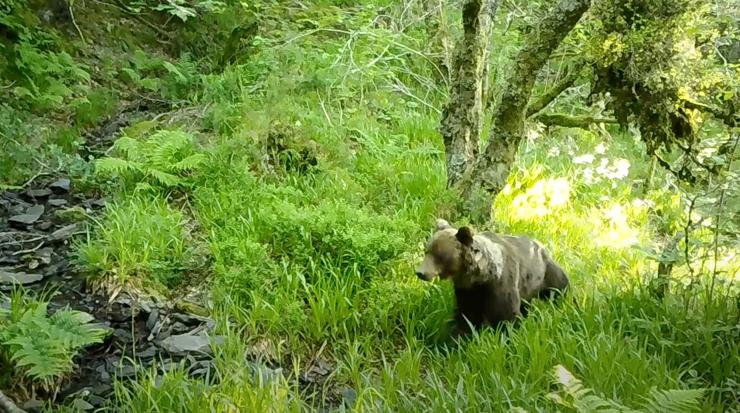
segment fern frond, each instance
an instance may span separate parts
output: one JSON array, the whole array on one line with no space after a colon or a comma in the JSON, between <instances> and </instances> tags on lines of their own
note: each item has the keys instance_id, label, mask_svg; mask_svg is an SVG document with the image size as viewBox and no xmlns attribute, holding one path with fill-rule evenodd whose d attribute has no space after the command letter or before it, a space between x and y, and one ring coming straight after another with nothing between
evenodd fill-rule
<instances>
[{"instance_id":1,"label":"fern frond","mask_svg":"<svg viewBox=\"0 0 740 413\"><path fill-rule=\"evenodd\" d=\"M140 142L135 139L131 138L127 136L122 136L115 141L113 145L114 150L119 151L117 152L124 154L128 158L138 159L141 155L141 146Z\"/></svg>"},{"instance_id":2,"label":"fern frond","mask_svg":"<svg viewBox=\"0 0 740 413\"><path fill-rule=\"evenodd\" d=\"M694 411L700 411L701 407L701 401L704 395L704 389L689 389L659 390L654 388L649 392L649 397L645 404L645 410L651 412L674 413L686 413Z\"/></svg>"},{"instance_id":3,"label":"fern frond","mask_svg":"<svg viewBox=\"0 0 740 413\"><path fill-rule=\"evenodd\" d=\"M161 171L156 169L151 168L146 171L150 175L161 184L167 187L174 187L180 185L183 181L178 177L169 173Z\"/></svg>"},{"instance_id":4,"label":"fern frond","mask_svg":"<svg viewBox=\"0 0 740 413\"><path fill-rule=\"evenodd\" d=\"M137 162L111 157L112 158L106 158L96 159L95 166L96 173L107 175L119 175L128 172L142 172L142 165Z\"/></svg>"},{"instance_id":5,"label":"fern frond","mask_svg":"<svg viewBox=\"0 0 740 413\"><path fill-rule=\"evenodd\" d=\"M204 154L195 154L187 157L174 164L171 169L175 171L181 171L192 170L196 169L205 162L206 158Z\"/></svg>"},{"instance_id":6,"label":"fern frond","mask_svg":"<svg viewBox=\"0 0 740 413\"><path fill-rule=\"evenodd\" d=\"M193 142L193 137L189 134L183 131L175 130L176 131L165 130L156 132L147 142L148 151L147 155L149 164L157 169L168 170L178 161L181 156L186 156L194 151Z\"/></svg>"},{"instance_id":7,"label":"fern frond","mask_svg":"<svg viewBox=\"0 0 740 413\"><path fill-rule=\"evenodd\" d=\"M56 337L64 343L64 346L70 349L75 349L89 345L102 342L107 332L99 327L89 324L94 318L89 314L82 312L70 310L63 310L55 313L50 318L52 330L50 333L52 337Z\"/></svg>"}]
</instances>

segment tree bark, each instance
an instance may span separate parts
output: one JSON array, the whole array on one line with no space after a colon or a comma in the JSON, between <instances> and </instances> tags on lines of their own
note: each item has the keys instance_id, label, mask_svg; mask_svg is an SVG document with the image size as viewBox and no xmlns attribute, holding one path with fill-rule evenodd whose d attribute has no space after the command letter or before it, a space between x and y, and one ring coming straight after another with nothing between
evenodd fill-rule
<instances>
[{"instance_id":1,"label":"tree bark","mask_svg":"<svg viewBox=\"0 0 740 413\"><path fill-rule=\"evenodd\" d=\"M479 151L479 145L482 128L483 105L483 77L490 34L491 10L495 10L497 0L467 0L462 11L463 35L456 49L451 77L452 81L449 101L443 109L440 130L444 141L447 165L448 187L453 187L462 177L465 170L475 159Z\"/></svg>"},{"instance_id":2,"label":"tree bark","mask_svg":"<svg viewBox=\"0 0 740 413\"><path fill-rule=\"evenodd\" d=\"M527 107L537 74L568 33L570 32L590 6L590 0L560 0L537 25L527 37L523 48L516 57L514 69L506 83L506 88L494 113L492 126L489 139L483 154L477 158L473 166L465 171L465 175L459 183L463 201L463 209L474 222L490 222L493 199L504 187L515 159L519 144L523 138Z\"/></svg>"}]
</instances>

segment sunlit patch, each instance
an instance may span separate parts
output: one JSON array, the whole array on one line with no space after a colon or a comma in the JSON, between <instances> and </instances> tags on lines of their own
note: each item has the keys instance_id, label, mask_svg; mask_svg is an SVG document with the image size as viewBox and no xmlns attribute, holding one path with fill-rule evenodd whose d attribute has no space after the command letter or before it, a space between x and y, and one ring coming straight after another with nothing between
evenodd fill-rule
<instances>
[{"instance_id":1,"label":"sunlit patch","mask_svg":"<svg viewBox=\"0 0 740 413\"><path fill-rule=\"evenodd\" d=\"M516 220L530 220L534 218L540 218L549 215L567 205L571 195L571 190L569 181L564 178L558 178L554 179L545 179L537 181L533 186L529 188L523 193L516 196L513 200L511 206L512 217Z\"/></svg>"},{"instance_id":2,"label":"sunlit patch","mask_svg":"<svg viewBox=\"0 0 740 413\"><path fill-rule=\"evenodd\" d=\"M597 230L595 241L596 245L600 247L606 247L616 249L622 249L627 248L638 243L640 233L638 229L632 228L629 224L629 217L625 207L619 204L615 204L608 208L600 210L598 214L592 218L594 226Z\"/></svg>"},{"instance_id":3,"label":"sunlit patch","mask_svg":"<svg viewBox=\"0 0 740 413\"><path fill-rule=\"evenodd\" d=\"M548 151L547 156L550 157L556 157L560 155L560 148L556 147L551 147Z\"/></svg>"},{"instance_id":4,"label":"sunlit patch","mask_svg":"<svg viewBox=\"0 0 740 413\"><path fill-rule=\"evenodd\" d=\"M583 154L585 155L578 156L573 158L573 163L576 164L592 164L595 158L593 154Z\"/></svg>"},{"instance_id":5,"label":"sunlit patch","mask_svg":"<svg viewBox=\"0 0 740 413\"><path fill-rule=\"evenodd\" d=\"M606 152L607 148L606 147L603 143L599 143L594 149L595 153L602 155Z\"/></svg>"}]
</instances>

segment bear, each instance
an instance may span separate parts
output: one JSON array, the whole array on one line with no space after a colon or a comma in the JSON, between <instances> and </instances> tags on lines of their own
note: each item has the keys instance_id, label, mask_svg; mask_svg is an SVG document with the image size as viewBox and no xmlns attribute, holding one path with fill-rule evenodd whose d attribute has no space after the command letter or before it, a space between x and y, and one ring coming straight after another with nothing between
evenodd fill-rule
<instances>
[{"instance_id":1,"label":"bear","mask_svg":"<svg viewBox=\"0 0 740 413\"><path fill-rule=\"evenodd\" d=\"M501 235L490 232L475 233L470 227L466 226L456 229L443 219L438 219L434 233L426 245L423 260L416 270L416 276L424 281L431 281L436 277L450 280L454 287L456 305L454 336L464 336L471 332L471 326L477 330L483 327L499 328L506 322L510 322L527 315L526 305L534 298L548 299L566 292L570 283L567 274L539 242L524 236Z\"/></svg>"}]
</instances>

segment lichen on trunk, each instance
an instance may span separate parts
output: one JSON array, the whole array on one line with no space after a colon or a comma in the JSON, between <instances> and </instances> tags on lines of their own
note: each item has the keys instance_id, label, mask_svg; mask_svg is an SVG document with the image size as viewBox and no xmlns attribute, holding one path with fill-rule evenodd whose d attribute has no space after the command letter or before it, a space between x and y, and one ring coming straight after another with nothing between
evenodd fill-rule
<instances>
[{"instance_id":1,"label":"lichen on trunk","mask_svg":"<svg viewBox=\"0 0 740 413\"><path fill-rule=\"evenodd\" d=\"M489 40L492 14L496 7L497 0L469 0L464 4L462 16L463 24L463 34L456 49L451 77L452 81L449 101L443 110L440 129L444 141L447 163L448 187L454 187L462 177L465 170L475 159L479 151L479 145L482 128L484 74Z\"/></svg>"}]
</instances>

